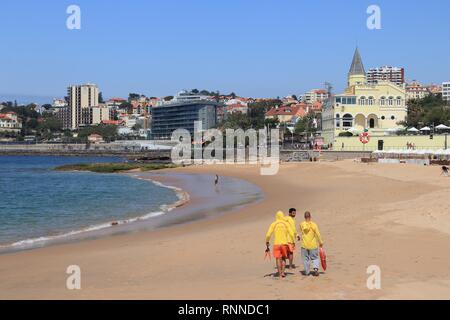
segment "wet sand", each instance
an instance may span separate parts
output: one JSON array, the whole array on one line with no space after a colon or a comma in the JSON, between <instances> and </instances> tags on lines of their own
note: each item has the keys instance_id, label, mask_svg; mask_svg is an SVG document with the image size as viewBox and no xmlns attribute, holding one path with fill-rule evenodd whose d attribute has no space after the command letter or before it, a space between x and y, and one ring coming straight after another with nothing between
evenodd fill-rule
<instances>
[{"instance_id":1,"label":"wet sand","mask_svg":"<svg viewBox=\"0 0 450 320\"><path fill-rule=\"evenodd\" d=\"M145 231L78 242L0 256L0 298L61 299L319 299L450 299L450 257L447 253L450 245L450 178L442 178L438 167L424 167L412 165L396 165L362 164L351 161L338 162L283 164L277 176L261 176L257 167L241 166L206 166L174 169L170 172L214 174L244 179L260 187L266 196L263 200L218 217L153 231ZM264 235L277 210L286 210L295 206L299 212L310 210L321 231L328 256L329 270L318 278L301 276L298 269L283 280L273 277L275 270L273 262L264 261ZM73 264L80 265L82 274L82 289L78 291L66 290L66 267ZM366 270L369 265L378 265L381 269L381 290L369 290L366 285L367 277ZM296 263L300 266L297 254Z\"/></svg>"}]
</instances>

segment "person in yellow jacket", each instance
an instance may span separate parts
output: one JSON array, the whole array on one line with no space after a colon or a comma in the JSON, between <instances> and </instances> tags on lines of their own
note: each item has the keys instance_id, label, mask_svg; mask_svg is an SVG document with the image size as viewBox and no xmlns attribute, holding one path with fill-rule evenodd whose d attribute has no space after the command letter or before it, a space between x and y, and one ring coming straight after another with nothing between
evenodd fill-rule
<instances>
[{"instance_id":1,"label":"person in yellow jacket","mask_svg":"<svg viewBox=\"0 0 450 320\"><path fill-rule=\"evenodd\" d=\"M318 226L311 219L311 213L307 210L304 215L305 219L300 225L301 233L301 253L304 266L304 274L309 276L310 272L310 266L311 260L313 265L313 276L319 276L319 250L318 248L323 246L323 240L322 240Z\"/></svg>"},{"instance_id":2,"label":"person in yellow jacket","mask_svg":"<svg viewBox=\"0 0 450 320\"><path fill-rule=\"evenodd\" d=\"M278 274L281 278L285 277L284 267L285 269L285 261L288 257L289 248L288 244L290 239L294 237L294 233L290 225L285 219L284 213L279 210L276 214L276 220L270 226L266 234L266 242L267 250L270 250L270 240L273 234L274 237L273 246L273 255L276 260L278 270Z\"/></svg>"},{"instance_id":3,"label":"person in yellow jacket","mask_svg":"<svg viewBox=\"0 0 450 320\"><path fill-rule=\"evenodd\" d=\"M290 269L295 269L296 267L293 262L294 260L294 254L296 246L295 245L296 239L300 240L300 238L297 231L295 219L296 215L296 210L295 208L291 208L290 210L289 208L289 215L285 218L286 220L289 224L292 229L294 236L289 238L289 244L288 242L289 249L288 256Z\"/></svg>"}]
</instances>

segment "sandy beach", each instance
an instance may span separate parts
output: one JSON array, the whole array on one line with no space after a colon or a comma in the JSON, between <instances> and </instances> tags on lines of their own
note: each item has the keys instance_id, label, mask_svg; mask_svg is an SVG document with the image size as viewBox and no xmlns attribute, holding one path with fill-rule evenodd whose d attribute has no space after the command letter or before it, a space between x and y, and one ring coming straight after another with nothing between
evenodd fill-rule
<instances>
[{"instance_id":1,"label":"sandy beach","mask_svg":"<svg viewBox=\"0 0 450 320\"><path fill-rule=\"evenodd\" d=\"M450 179L439 176L439 168L390 164L363 164L351 161L282 164L276 176L260 176L258 166L205 166L171 169L172 172L216 174L244 179L261 188L265 195L263 200L222 216L154 231L143 231L0 255L0 299L277 299L450 299L450 257L447 253L450 245ZM282 280L272 277L276 270L273 262L264 261L264 235L277 210L287 211L290 207L296 207L300 213L310 210L321 231L328 256L329 270L318 278L301 276L299 268ZM66 268L70 265L79 265L82 273L81 290L66 290ZM366 285L367 269L371 264L381 267L381 290L369 290ZM297 253L296 263L300 268L301 264ZM297 218L298 225L302 218L301 214ZM203 185L197 188L210 188Z\"/></svg>"}]
</instances>

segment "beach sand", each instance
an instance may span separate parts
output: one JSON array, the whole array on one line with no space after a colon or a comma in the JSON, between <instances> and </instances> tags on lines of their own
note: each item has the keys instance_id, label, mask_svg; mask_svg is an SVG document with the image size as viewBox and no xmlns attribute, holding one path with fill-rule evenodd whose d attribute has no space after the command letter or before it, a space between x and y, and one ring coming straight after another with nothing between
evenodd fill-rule
<instances>
[{"instance_id":1,"label":"beach sand","mask_svg":"<svg viewBox=\"0 0 450 320\"><path fill-rule=\"evenodd\" d=\"M352 161L283 164L276 176L261 176L257 166L203 166L173 169L180 172L217 174L244 179L259 186L266 195L262 201L216 218L154 231L133 233L52 246L33 250L0 255L0 298L56 299L450 299L450 197L450 179L439 176L439 167L424 167L413 165L363 164ZM321 231L328 256L328 271L317 278L301 276L299 268L282 280L272 277L276 270L273 262L264 261L264 235L277 210L287 211L291 206L298 209L297 225L301 220L303 211L310 210ZM80 265L82 274L81 282L82 290L66 290L66 268L70 265ZM369 290L366 285L368 275L366 271L371 264L381 267L381 290ZM297 253L296 265L302 267ZM214 187L202 185L197 188Z\"/></svg>"}]
</instances>

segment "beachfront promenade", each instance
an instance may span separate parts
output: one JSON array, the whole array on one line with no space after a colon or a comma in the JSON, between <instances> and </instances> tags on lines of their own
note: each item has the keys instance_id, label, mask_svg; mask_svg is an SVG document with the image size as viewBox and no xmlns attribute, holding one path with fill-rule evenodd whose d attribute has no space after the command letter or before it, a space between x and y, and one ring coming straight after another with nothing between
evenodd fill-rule
<instances>
[{"instance_id":1,"label":"beachfront promenade","mask_svg":"<svg viewBox=\"0 0 450 320\"><path fill-rule=\"evenodd\" d=\"M171 155L170 149L146 148L139 144L131 144L103 143L105 144L92 145L87 148L85 144L0 144L0 155L43 155L66 156L122 156L131 159L139 158L162 159L169 159ZM314 158L324 160L336 160L362 158L370 157L372 152L368 151L333 151L325 150L321 151L292 149L280 149L280 161L293 162L309 161Z\"/></svg>"},{"instance_id":2,"label":"beachfront promenade","mask_svg":"<svg viewBox=\"0 0 450 320\"><path fill-rule=\"evenodd\" d=\"M58 143L53 144L41 143L24 143L20 144L4 143L0 144L0 155L39 155L68 156L122 156L132 158L137 157L166 158L170 157L170 143L149 142L133 141L118 142L86 145L86 143L81 143L77 144L73 143L67 144Z\"/></svg>"}]
</instances>

